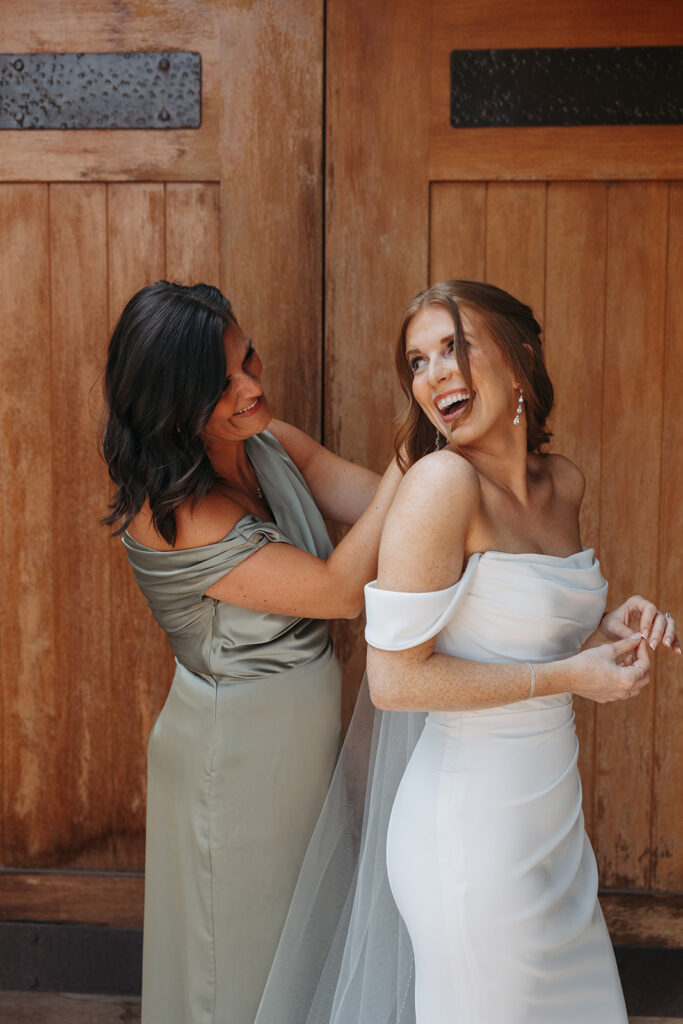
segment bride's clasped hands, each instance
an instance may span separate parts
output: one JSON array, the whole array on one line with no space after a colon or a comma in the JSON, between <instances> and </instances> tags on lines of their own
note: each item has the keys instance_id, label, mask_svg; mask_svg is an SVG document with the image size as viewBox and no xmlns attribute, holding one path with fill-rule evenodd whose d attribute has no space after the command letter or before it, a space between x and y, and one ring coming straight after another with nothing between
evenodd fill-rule
<instances>
[{"instance_id":1,"label":"bride's clasped hands","mask_svg":"<svg viewBox=\"0 0 683 1024\"><path fill-rule=\"evenodd\" d=\"M660 611L654 603L638 595L634 595L618 607L605 613L598 627L585 643L581 653L568 660L567 666L576 676L570 690L575 694L603 703L616 700L627 700L639 695L650 682L651 654L661 646L679 655L681 651L674 618L671 613ZM623 672L626 667L638 673L635 680L632 673Z\"/></svg>"}]
</instances>

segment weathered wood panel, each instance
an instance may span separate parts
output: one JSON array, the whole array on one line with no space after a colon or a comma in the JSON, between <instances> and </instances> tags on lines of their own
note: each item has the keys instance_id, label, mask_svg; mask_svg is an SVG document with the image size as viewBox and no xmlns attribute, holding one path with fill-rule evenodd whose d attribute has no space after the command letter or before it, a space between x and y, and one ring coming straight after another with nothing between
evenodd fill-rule
<instances>
[{"instance_id":1,"label":"weathered wood panel","mask_svg":"<svg viewBox=\"0 0 683 1024\"><path fill-rule=\"evenodd\" d=\"M683 898L680 894L622 893L601 892L599 898L613 944L653 946L665 948L683 948Z\"/></svg>"},{"instance_id":2,"label":"weathered wood panel","mask_svg":"<svg viewBox=\"0 0 683 1024\"><path fill-rule=\"evenodd\" d=\"M611 606L635 592L656 599L658 585L662 408L666 298L666 276L668 213L668 186L663 183L614 184L609 190L604 384L600 518L600 550L604 572L610 583ZM650 828L653 770L654 685L649 687L637 700L597 707L595 836L602 884L609 887L650 887Z\"/></svg>"},{"instance_id":3,"label":"weathered wood panel","mask_svg":"<svg viewBox=\"0 0 683 1024\"><path fill-rule=\"evenodd\" d=\"M4 242L0 248L0 382L1 465L3 484L0 538L3 585L0 591L0 661L1 673L3 864L36 865L52 853L53 836L60 828L60 806L45 799L45 779L55 776L63 753L53 739L61 697L54 656L55 645L53 543L51 534L52 450L49 255L48 232L48 191L45 185L0 185L0 220Z\"/></svg>"},{"instance_id":4,"label":"weathered wood panel","mask_svg":"<svg viewBox=\"0 0 683 1024\"><path fill-rule=\"evenodd\" d=\"M540 0L488 0L484 3L473 0L435 0L432 6L430 141L429 173L431 180L555 180L680 178L682 173L680 155L683 144L683 126L658 126L453 129L450 125L449 55L452 49L661 45L683 44L683 28L679 0L651 0L647 5L631 0L619 5L619 18L615 18L612 0L555 0L550 4Z\"/></svg>"},{"instance_id":5,"label":"weathered wood panel","mask_svg":"<svg viewBox=\"0 0 683 1024\"><path fill-rule=\"evenodd\" d=\"M225 5L221 19L220 64L230 72L220 75L220 98L227 113L220 131L221 276L224 291L232 303L241 325L252 338L264 361L263 380L274 414L292 422L319 439L321 432L321 355L322 213L323 33L324 5L316 0L291 0L286 4ZM246 189L252 201L245 201Z\"/></svg>"},{"instance_id":6,"label":"weathered wood panel","mask_svg":"<svg viewBox=\"0 0 683 1024\"><path fill-rule=\"evenodd\" d=\"M428 284L429 183L427 177L427 134L429 10L418 0L397 5L387 0L366 4L361 0L327 5L327 16L325 286L324 441L330 448L375 470L384 470L392 453L393 419L402 402L394 369L395 341L402 313L412 296ZM344 719L348 720L364 668L365 651L360 628L343 624L335 628L335 643L345 666Z\"/></svg>"},{"instance_id":7,"label":"weathered wood panel","mask_svg":"<svg viewBox=\"0 0 683 1024\"><path fill-rule=\"evenodd\" d=\"M555 389L556 405L550 421L554 436L551 448L571 458L586 475L586 491L581 514L582 539L587 546L597 546L599 539L599 506L602 459L601 437L604 360L605 274L607 228L607 192L604 185L595 183L552 183L548 191L546 280L544 338L546 364ZM588 830L592 835L594 792L595 703L577 698L575 702L576 723L580 744L580 769L584 793L583 806Z\"/></svg>"},{"instance_id":8,"label":"weathered wood panel","mask_svg":"<svg viewBox=\"0 0 683 1024\"><path fill-rule=\"evenodd\" d=\"M486 216L486 277L488 281L504 289L531 307L540 323L544 322L545 282L546 211L546 183L495 183L488 184Z\"/></svg>"},{"instance_id":9,"label":"weathered wood panel","mask_svg":"<svg viewBox=\"0 0 683 1024\"><path fill-rule=\"evenodd\" d=\"M426 106L428 99L429 15L417 0L396 6L386 0L370 5L354 0L349 3L329 5L328 18L326 265L325 393L326 399L325 440L334 450L379 470L385 468L391 449L394 415L401 402L394 372L394 345L403 310L415 293L426 286L428 275L428 204Z\"/></svg>"},{"instance_id":10,"label":"weathered wood panel","mask_svg":"<svg viewBox=\"0 0 683 1024\"><path fill-rule=\"evenodd\" d=\"M486 255L486 183L434 182L430 190L430 215L429 280L430 284L446 278L454 278L484 281L486 277L485 265Z\"/></svg>"},{"instance_id":11,"label":"weathered wood panel","mask_svg":"<svg viewBox=\"0 0 683 1024\"><path fill-rule=\"evenodd\" d=\"M0 915L3 921L26 921L75 922L119 928L141 928L143 921L144 880L142 875L72 871L8 872L0 871Z\"/></svg>"},{"instance_id":12,"label":"weathered wood panel","mask_svg":"<svg viewBox=\"0 0 683 1024\"><path fill-rule=\"evenodd\" d=\"M199 129L176 130L62 131L3 131L0 152L0 180L35 181L219 180L220 167L218 156L219 121L221 116L219 80L226 74L218 59L218 19L221 5L213 0L187 0L171 4L163 0L147 0L143 5L135 0L53 0L47 5L41 0L28 0L20 5L2 4L3 52L95 52L149 50L195 50L202 56L202 123Z\"/></svg>"},{"instance_id":13,"label":"weathered wood panel","mask_svg":"<svg viewBox=\"0 0 683 1024\"><path fill-rule=\"evenodd\" d=\"M166 189L166 274L169 280L178 281L185 284L204 283L220 286L219 254L220 223L219 218L219 190L216 184L195 183L191 184L168 184Z\"/></svg>"},{"instance_id":14,"label":"weathered wood panel","mask_svg":"<svg viewBox=\"0 0 683 1024\"><path fill-rule=\"evenodd\" d=\"M43 799L59 808L59 828L52 833L51 857L42 866L109 867L113 864L111 718L118 713L111 700L108 635L102 627L109 617L109 558L99 525L107 477L95 441L100 411L96 384L102 368L102 353L107 334L106 186L98 184L50 186L51 342L51 425L52 473L51 532L54 574L53 613L56 635L55 653L57 718L52 739L60 753L57 770L43 781Z\"/></svg>"},{"instance_id":15,"label":"weathered wood panel","mask_svg":"<svg viewBox=\"0 0 683 1024\"><path fill-rule=\"evenodd\" d=\"M116 868L132 870L141 869L144 863L146 744L153 723L164 701L172 675L169 651L164 635L152 618L145 600L134 581L120 540L107 540L103 530L102 543L109 545L111 582L111 669L112 705L117 711L111 724L115 757L113 768L113 802ZM148 184L121 184L108 187L109 326L112 330L126 302L140 288L166 276L164 185Z\"/></svg>"},{"instance_id":16,"label":"weathered wood panel","mask_svg":"<svg viewBox=\"0 0 683 1024\"><path fill-rule=\"evenodd\" d=\"M683 185L673 184L670 193L668 240L666 348L662 386L661 493L661 515L659 524L659 600L664 609L670 609L679 619L678 635L683 635L683 551L681 544L683 517L683 473L681 469L683 445L683 380L681 374L683 363ZM683 744L681 740L681 723L683 719L683 658L667 656L664 651L658 659L655 699L655 716L652 847L652 884L656 889L669 890L683 887L683 816L681 812L681 780L683 776Z\"/></svg>"}]
</instances>

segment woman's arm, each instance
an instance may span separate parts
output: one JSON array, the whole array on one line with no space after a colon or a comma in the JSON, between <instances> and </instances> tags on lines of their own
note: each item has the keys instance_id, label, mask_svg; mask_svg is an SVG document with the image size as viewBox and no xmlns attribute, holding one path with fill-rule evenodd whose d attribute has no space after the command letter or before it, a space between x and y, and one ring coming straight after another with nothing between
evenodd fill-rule
<instances>
[{"instance_id":1,"label":"woman's arm","mask_svg":"<svg viewBox=\"0 0 683 1024\"><path fill-rule=\"evenodd\" d=\"M320 619L357 617L363 606L363 586L375 576L380 537L385 517L401 477L398 467L392 461L363 514L326 561L285 543L269 543L252 554L206 591L207 596L252 610Z\"/></svg>"},{"instance_id":2,"label":"woman's arm","mask_svg":"<svg viewBox=\"0 0 683 1024\"><path fill-rule=\"evenodd\" d=\"M379 475L365 468L356 465L332 453L301 430L282 421L272 420L268 427L281 443L304 477L317 505L324 517L335 522L351 525L357 521L372 500L381 479Z\"/></svg>"},{"instance_id":3,"label":"woman's arm","mask_svg":"<svg viewBox=\"0 0 683 1024\"><path fill-rule=\"evenodd\" d=\"M426 456L406 474L387 517L380 548L378 585L381 589L408 592L428 592L443 589L453 584L461 575L468 529L479 508L480 493L477 474L465 460L447 451ZM493 707L529 698L532 679L530 668L523 664L493 664L470 661L435 652L435 638L411 649L390 652L369 648L367 665L371 697L379 708L399 710L459 710ZM571 691L599 701L623 699L638 692L648 682L648 663L642 647L638 653L641 660L629 668L617 663L644 644L640 632L616 643L604 645L560 662L534 664L536 696Z\"/></svg>"}]
</instances>

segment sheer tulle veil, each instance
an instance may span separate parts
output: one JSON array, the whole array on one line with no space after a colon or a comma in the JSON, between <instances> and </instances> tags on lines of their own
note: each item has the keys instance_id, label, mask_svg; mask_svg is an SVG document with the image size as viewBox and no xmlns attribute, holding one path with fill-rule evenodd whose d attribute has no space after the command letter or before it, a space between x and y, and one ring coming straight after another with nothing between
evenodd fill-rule
<instances>
[{"instance_id":1,"label":"sheer tulle veil","mask_svg":"<svg viewBox=\"0 0 683 1024\"><path fill-rule=\"evenodd\" d=\"M263 997L254 1024L415 1024L413 955L409 936L396 908L389 886L386 865L387 829L396 791L424 725L425 713L376 711L371 705L366 677L362 684L353 718L319 819L308 848Z\"/></svg>"}]
</instances>

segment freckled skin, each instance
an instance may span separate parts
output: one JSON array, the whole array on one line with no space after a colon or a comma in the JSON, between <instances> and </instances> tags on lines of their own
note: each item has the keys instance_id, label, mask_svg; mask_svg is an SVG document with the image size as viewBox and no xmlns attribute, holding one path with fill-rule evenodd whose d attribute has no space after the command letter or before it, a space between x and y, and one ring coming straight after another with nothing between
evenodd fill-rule
<instances>
[{"instance_id":1,"label":"freckled skin","mask_svg":"<svg viewBox=\"0 0 683 1024\"><path fill-rule=\"evenodd\" d=\"M467 386L458 364L453 341L454 327L449 311L435 304L415 314L406 331L406 354L413 373L413 395L428 418L448 439L447 449L424 456L406 473L386 520L379 555L378 585L381 589L410 592L436 591L456 583L470 554L488 550L569 555L581 549L578 517L585 485L582 472L563 456L526 453L526 416L523 409L518 426L513 423L520 394L513 372L479 314L462 306L460 310L468 351L473 391L468 417L449 426L435 404L441 395ZM387 652L368 648L368 673L373 701L380 707L401 710L456 710L492 707L528 698L531 676L526 666L477 663L434 652L436 638L408 651ZM641 636L632 636L608 645L604 636L589 642L581 653L564 661L536 665L536 696L572 691L600 702L625 698L627 692L636 693L647 683L649 665ZM639 659L634 667L623 667L616 663L632 652Z\"/></svg>"}]
</instances>

